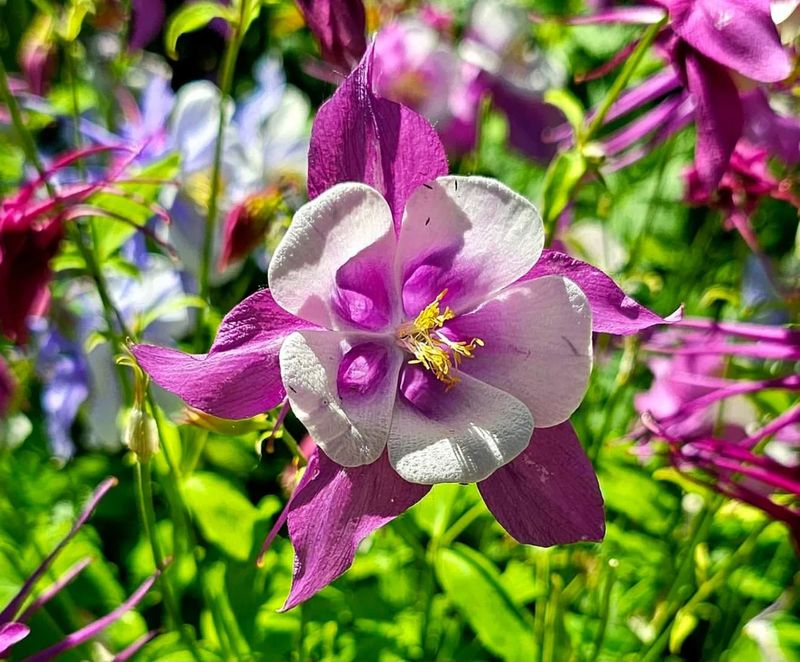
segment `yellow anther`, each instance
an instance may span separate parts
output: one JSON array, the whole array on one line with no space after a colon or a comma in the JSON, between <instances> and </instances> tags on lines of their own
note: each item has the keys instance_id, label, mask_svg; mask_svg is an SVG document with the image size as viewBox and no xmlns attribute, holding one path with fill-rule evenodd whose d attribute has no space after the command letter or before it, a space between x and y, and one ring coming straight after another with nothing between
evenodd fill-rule
<instances>
[{"instance_id":1,"label":"yellow anther","mask_svg":"<svg viewBox=\"0 0 800 662\"><path fill-rule=\"evenodd\" d=\"M420 312L413 322L402 325L398 330L397 334L399 345L415 356L408 364L420 364L431 372L450 389L461 380L454 373L464 358L472 358L476 348L484 346L483 339L475 338L468 342L452 340L437 330L443 327L445 323L455 317L455 313L447 306L442 312L439 305L448 292L446 288L433 301Z\"/></svg>"}]
</instances>

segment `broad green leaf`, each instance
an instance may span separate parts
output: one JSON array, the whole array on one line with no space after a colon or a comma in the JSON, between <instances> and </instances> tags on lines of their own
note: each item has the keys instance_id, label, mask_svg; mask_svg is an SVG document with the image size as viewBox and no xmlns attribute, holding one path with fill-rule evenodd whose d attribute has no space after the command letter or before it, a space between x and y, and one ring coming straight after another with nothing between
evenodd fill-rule
<instances>
[{"instance_id":1,"label":"broad green leaf","mask_svg":"<svg viewBox=\"0 0 800 662\"><path fill-rule=\"evenodd\" d=\"M165 31L165 50L171 59L177 59L176 47L178 38L186 33L195 31L203 27L216 18L220 18L230 23L234 18L230 8L214 2L202 1L184 5L171 16Z\"/></svg>"},{"instance_id":2,"label":"broad green leaf","mask_svg":"<svg viewBox=\"0 0 800 662\"><path fill-rule=\"evenodd\" d=\"M488 650L505 660L525 662L534 659L537 646L533 639L533 630L502 585L499 572L484 556L461 544L455 544L453 548L441 550L435 560L436 575L446 594L459 610Z\"/></svg>"},{"instance_id":3,"label":"broad green leaf","mask_svg":"<svg viewBox=\"0 0 800 662\"><path fill-rule=\"evenodd\" d=\"M257 510L243 494L227 481L214 474L203 472L199 472L192 475L185 483L185 498L205 538L226 554L239 561L247 561L250 557L253 538L253 525L259 514Z\"/></svg>"}]
</instances>

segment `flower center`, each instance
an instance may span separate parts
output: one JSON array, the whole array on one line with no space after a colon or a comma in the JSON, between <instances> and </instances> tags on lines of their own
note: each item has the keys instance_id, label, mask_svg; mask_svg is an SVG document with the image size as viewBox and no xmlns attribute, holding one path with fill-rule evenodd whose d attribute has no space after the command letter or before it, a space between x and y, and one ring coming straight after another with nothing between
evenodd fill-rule
<instances>
[{"instance_id":1,"label":"flower center","mask_svg":"<svg viewBox=\"0 0 800 662\"><path fill-rule=\"evenodd\" d=\"M440 330L448 320L455 318L455 314L447 305L442 312L439 305L448 292L445 288L429 305L425 307L413 321L402 324L396 332L398 345L415 357L408 364L420 364L431 372L450 389L461 380L455 374L463 358L473 358L475 348L484 346L483 339L475 338L468 342L451 340Z\"/></svg>"}]
</instances>

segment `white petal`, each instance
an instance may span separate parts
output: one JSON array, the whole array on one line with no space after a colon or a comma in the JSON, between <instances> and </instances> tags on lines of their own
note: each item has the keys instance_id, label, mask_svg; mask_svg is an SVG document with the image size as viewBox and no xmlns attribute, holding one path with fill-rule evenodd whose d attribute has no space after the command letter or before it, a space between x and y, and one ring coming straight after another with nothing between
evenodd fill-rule
<instances>
[{"instance_id":1,"label":"white petal","mask_svg":"<svg viewBox=\"0 0 800 662\"><path fill-rule=\"evenodd\" d=\"M407 315L413 317L445 288L449 290L445 303L459 313L475 306L524 275L537 261L543 248L544 238L543 224L536 208L527 200L499 182L481 177L446 176L438 179L417 189L406 204L397 250L397 270L403 284L403 302Z\"/></svg>"},{"instance_id":2,"label":"white petal","mask_svg":"<svg viewBox=\"0 0 800 662\"><path fill-rule=\"evenodd\" d=\"M411 482L425 484L449 482L476 482L482 480L513 459L527 447L533 431L534 420L528 408L512 395L463 374L461 381L446 393L443 389L435 411L427 415L402 398L397 399L388 444L390 462L401 476Z\"/></svg>"},{"instance_id":3,"label":"white petal","mask_svg":"<svg viewBox=\"0 0 800 662\"><path fill-rule=\"evenodd\" d=\"M396 299L392 268L396 241L390 209L383 196L373 188L360 183L344 183L333 187L302 207L295 215L291 225L275 252L269 267L269 281L273 296L284 309L304 319L334 330L356 328L337 314L333 301L336 290L336 276L339 269L357 256L376 266L371 285L386 287L391 301Z\"/></svg>"},{"instance_id":4,"label":"white petal","mask_svg":"<svg viewBox=\"0 0 800 662\"><path fill-rule=\"evenodd\" d=\"M324 331L293 332L283 343L280 353L281 375L293 412L304 425L313 439L332 460L344 466L358 466L371 463L380 456L387 442L397 390L397 375L403 359L402 352L390 345L388 369L384 378L369 396L341 398L337 388L337 374L340 362L353 340L343 334Z\"/></svg>"},{"instance_id":5,"label":"white petal","mask_svg":"<svg viewBox=\"0 0 800 662\"><path fill-rule=\"evenodd\" d=\"M457 318L447 325L459 338L480 337L486 345L476 350L474 358L465 360L461 367L462 371L512 394L524 402L532 411L537 427L549 427L565 421L574 411L583 399L592 365L591 311L586 297L574 282L559 276L547 276L511 286L472 312Z\"/></svg>"}]
</instances>

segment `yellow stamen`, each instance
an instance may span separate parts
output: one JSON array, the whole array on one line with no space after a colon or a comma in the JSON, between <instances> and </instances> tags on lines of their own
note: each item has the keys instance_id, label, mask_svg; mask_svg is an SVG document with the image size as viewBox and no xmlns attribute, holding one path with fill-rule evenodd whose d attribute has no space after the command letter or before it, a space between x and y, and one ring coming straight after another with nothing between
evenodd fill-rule
<instances>
[{"instance_id":1,"label":"yellow stamen","mask_svg":"<svg viewBox=\"0 0 800 662\"><path fill-rule=\"evenodd\" d=\"M413 322L406 323L399 328L397 334L399 345L415 356L408 364L420 364L431 372L450 389L461 380L454 374L464 358L472 358L476 348L485 346L483 340L475 337L469 342L452 340L438 330L448 321L455 317L455 313L448 306L442 312L439 305L448 292L446 288L436 297L434 301L423 309Z\"/></svg>"}]
</instances>

